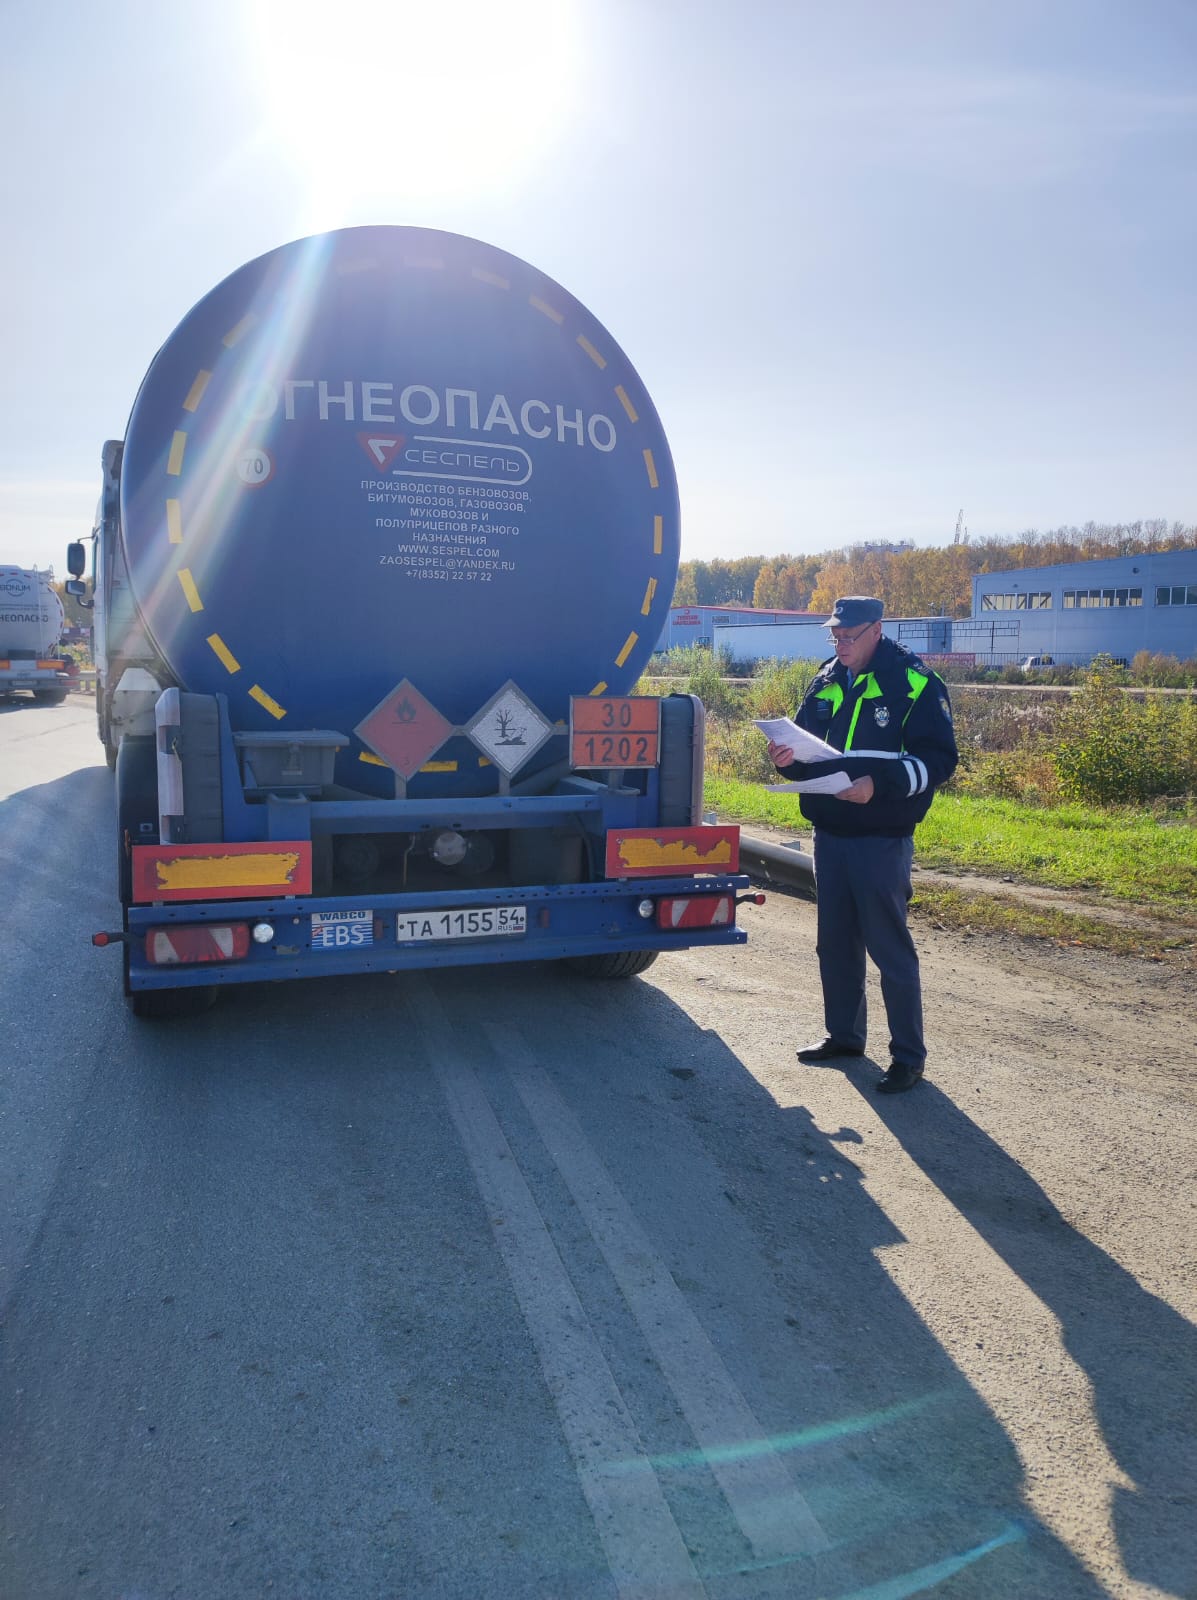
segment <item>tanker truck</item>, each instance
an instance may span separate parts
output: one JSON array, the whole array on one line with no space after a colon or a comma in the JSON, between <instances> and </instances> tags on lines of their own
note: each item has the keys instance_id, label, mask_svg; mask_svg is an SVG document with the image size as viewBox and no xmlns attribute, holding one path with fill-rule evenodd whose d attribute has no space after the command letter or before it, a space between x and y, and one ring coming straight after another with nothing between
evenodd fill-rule
<instances>
[{"instance_id":1,"label":"tanker truck","mask_svg":"<svg viewBox=\"0 0 1197 1600\"><path fill-rule=\"evenodd\" d=\"M16 697L18 692L28 691L38 703L61 704L77 676L77 665L58 650L64 627L64 608L58 593L52 588L53 570L25 569L14 566L0 566L0 701Z\"/></svg>"},{"instance_id":2,"label":"tanker truck","mask_svg":"<svg viewBox=\"0 0 1197 1600\"><path fill-rule=\"evenodd\" d=\"M670 605L680 550L678 492L668 445L653 403L623 351L596 318L553 280L503 250L448 232L391 226L348 228L284 245L237 269L188 312L153 360L134 401L123 440L105 445L90 574L83 540L70 547L71 593L95 606L98 731L115 771L117 883L123 926L93 939L123 949L125 995L137 1016L188 1010L222 985L481 963L552 961L598 977L631 978L668 949L744 943L736 907L756 897L739 869L739 830L702 820L704 708L695 697L633 695Z\"/></svg>"}]
</instances>

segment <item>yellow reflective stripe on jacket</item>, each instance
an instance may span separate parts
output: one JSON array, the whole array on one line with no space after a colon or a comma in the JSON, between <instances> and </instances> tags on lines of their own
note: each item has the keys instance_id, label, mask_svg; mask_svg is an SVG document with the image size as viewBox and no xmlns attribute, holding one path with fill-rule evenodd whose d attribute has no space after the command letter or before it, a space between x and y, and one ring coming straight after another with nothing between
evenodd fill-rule
<instances>
[{"instance_id":1,"label":"yellow reflective stripe on jacket","mask_svg":"<svg viewBox=\"0 0 1197 1600\"><path fill-rule=\"evenodd\" d=\"M851 750L861 706L865 700L882 697L882 691L873 674L870 672L864 675L864 686L855 703L844 748L845 753ZM861 679L857 678L853 685L854 690Z\"/></svg>"},{"instance_id":2,"label":"yellow reflective stripe on jacket","mask_svg":"<svg viewBox=\"0 0 1197 1600\"><path fill-rule=\"evenodd\" d=\"M917 701L930 681L930 677L919 673L912 668L907 668L907 676L910 687L910 704L902 722L904 727Z\"/></svg>"}]
</instances>

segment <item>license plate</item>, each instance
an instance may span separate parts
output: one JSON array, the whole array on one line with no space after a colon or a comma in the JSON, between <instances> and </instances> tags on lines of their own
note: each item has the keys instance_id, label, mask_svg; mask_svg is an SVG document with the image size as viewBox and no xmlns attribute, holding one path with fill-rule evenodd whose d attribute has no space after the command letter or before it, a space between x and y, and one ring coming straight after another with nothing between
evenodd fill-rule
<instances>
[{"instance_id":1,"label":"license plate","mask_svg":"<svg viewBox=\"0 0 1197 1600\"><path fill-rule=\"evenodd\" d=\"M373 945L373 912L369 910L339 912L313 912L311 919L311 945L313 950L344 950L367 947Z\"/></svg>"},{"instance_id":2,"label":"license plate","mask_svg":"<svg viewBox=\"0 0 1197 1600\"><path fill-rule=\"evenodd\" d=\"M526 906L502 906L452 909L399 914L397 921L397 939L399 943L436 942L504 936L522 936L526 931Z\"/></svg>"}]
</instances>

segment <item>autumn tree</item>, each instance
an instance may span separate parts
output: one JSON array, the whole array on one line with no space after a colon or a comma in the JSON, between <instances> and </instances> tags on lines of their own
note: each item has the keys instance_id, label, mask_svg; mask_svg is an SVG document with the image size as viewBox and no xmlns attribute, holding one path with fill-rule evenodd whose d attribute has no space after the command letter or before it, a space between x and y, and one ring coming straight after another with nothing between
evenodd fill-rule
<instances>
[{"instance_id":1,"label":"autumn tree","mask_svg":"<svg viewBox=\"0 0 1197 1600\"><path fill-rule=\"evenodd\" d=\"M836 598L849 594L873 594L882 599L890 616L971 615L971 579L979 574L1170 550L1197 548L1197 526L1157 518L1123 524L1087 524L1046 530L1028 529L1015 535L972 539L949 545L897 550L861 544L808 556L777 555L682 563L673 603L693 605L753 605L760 609L807 610L829 614Z\"/></svg>"},{"instance_id":2,"label":"autumn tree","mask_svg":"<svg viewBox=\"0 0 1197 1600\"><path fill-rule=\"evenodd\" d=\"M819 556L794 557L784 554L762 563L754 588L752 604L759 609L807 610L823 558Z\"/></svg>"}]
</instances>

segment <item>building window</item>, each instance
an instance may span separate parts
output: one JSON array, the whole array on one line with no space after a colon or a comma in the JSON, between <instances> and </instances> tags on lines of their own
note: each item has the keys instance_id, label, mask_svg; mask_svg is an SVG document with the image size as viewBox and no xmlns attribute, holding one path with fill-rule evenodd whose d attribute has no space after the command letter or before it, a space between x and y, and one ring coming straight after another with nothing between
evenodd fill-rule
<instances>
[{"instance_id":1,"label":"building window","mask_svg":"<svg viewBox=\"0 0 1197 1600\"><path fill-rule=\"evenodd\" d=\"M1081 608L1142 607L1142 588L1111 588L1107 589L1093 589L1065 590L1063 594L1063 605L1064 609Z\"/></svg>"},{"instance_id":2,"label":"building window","mask_svg":"<svg viewBox=\"0 0 1197 1600\"><path fill-rule=\"evenodd\" d=\"M981 595L982 610L1028 610L1051 609L1052 597L1050 592L1008 593L1007 594L989 593Z\"/></svg>"},{"instance_id":3,"label":"building window","mask_svg":"<svg viewBox=\"0 0 1197 1600\"><path fill-rule=\"evenodd\" d=\"M1197 605L1197 585L1178 585L1169 587L1157 587L1156 592L1156 606L1176 606Z\"/></svg>"}]
</instances>

